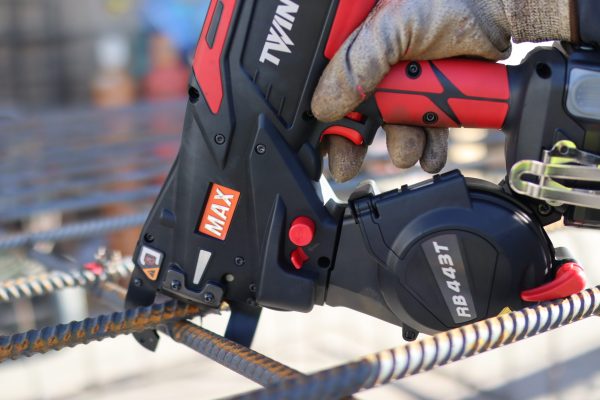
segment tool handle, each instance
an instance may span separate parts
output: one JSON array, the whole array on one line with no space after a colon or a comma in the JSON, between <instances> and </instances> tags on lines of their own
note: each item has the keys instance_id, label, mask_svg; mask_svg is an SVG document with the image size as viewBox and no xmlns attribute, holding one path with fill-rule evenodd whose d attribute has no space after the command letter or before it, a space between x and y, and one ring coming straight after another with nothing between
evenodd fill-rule
<instances>
[{"instance_id":1,"label":"tool handle","mask_svg":"<svg viewBox=\"0 0 600 400\"><path fill-rule=\"evenodd\" d=\"M343 136L357 144L369 144L374 134L373 121L378 121L378 125L384 123L431 127L464 127L501 129L506 121L509 110L510 90L508 70L506 66L488 61L458 58L433 61L404 61L394 65L373 94L359 109L360 113L353 113L343 120L325 130L321 136L332 134ZM340 0L338 4L324 52L325 58L330 60L346 39L364 20L376 4L376 0L366 0L359 2L348 0ZM361 120L371 122L362 127L354 122Z\"/></svg>"},{"instance_id":2,"label":"tool handle","mask_svg":"<svg viewBox=\"0 0 600 400\"><path fill-rule=\"evenodd\" d=\"M394 66L377 88L374 97L384 123L435 127L502 128L509 110L510 91L507 66L487 61L463 59L445 59L436 61L402 62Z\"/></svg>"}]
</instances>

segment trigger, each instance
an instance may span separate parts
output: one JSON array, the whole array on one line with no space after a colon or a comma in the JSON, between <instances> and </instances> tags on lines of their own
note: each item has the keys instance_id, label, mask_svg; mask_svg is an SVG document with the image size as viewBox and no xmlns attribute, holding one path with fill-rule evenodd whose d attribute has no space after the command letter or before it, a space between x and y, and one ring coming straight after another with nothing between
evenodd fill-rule
<instances>
[{"instance_id":1,"label":"trigger","mask_svg":"<svg viewBox=\"0 0 600 400\"><path fill-rule=\"evenodd\" d=\"M357 131L351 128L340 126L334 125L336 126L331 126L324 130L321 136L320 141L322 141L325 136L330 135L336 135L341 136L349 140L356 145L364 145L364 140L361 134Z\"/></svg>"},{"instance_id":2,"label":"trigger","mask_svg":"<svg viewBox=\"0 0 600 400\"><path fill-rule=\"evenodd\" d=\"M349 140L356 145L364 145L364 140L361 134L357 130L350 128L342 126L334 125L324 130L320 138L321 142L326 135L336 135L341 136ZM357 122L364 122L365 116L358 112L354 111L347 114L345 118Z\"/></svg>"}]
</instances>

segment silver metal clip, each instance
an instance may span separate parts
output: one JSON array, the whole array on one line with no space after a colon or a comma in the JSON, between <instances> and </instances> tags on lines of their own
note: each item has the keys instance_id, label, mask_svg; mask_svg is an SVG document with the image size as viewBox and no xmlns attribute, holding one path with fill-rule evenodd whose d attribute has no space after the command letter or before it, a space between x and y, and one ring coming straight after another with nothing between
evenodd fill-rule
<instances>
[{"instance_id":1,"label":"silver metal clip","mask_svg":"<svg viewBox=\"0 0 600 400\"><path fill-rule=\"evenodd\" d=\"M545 201L552 206L559 206L565 204L600 209L600 190L594 190L567 186L564 182L560 182L556 180L564 180L582 182L600 182L600 156L579 150L573 142L566 140L556 142L551 150L544 150L542 161L524 160L515 163L511 169L509 176L509 184L515 192L526 196Z\"/></svg>"}]
</instances>

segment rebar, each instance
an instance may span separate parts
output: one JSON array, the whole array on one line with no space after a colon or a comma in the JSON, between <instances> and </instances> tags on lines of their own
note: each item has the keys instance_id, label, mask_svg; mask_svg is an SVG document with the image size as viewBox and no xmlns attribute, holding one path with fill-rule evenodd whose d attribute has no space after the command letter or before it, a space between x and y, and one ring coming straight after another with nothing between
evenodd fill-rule
<instances>
[{"instance_id":1,"label":"rebar","mask_svg":"<svg viewBox=\"0 0 600 400\"><path fill-rule=\"evenodd\" d=\"M111 282L104 282L94 286L91 291L95 299L99 300L104 305L113 311L120 311L124 309L127 290L126 288L118 284Z\"/></svg>"},{"instance_id":2,"label":"rebar","mask_svg":"<svg viewBox=\"0 0 600 400\"><path fill-rule=\"evenodd\" d=\"M35 297L49 294L61 289L75 287L89 287L105 281L113 281L128 277L133 269L133 262L124 260L121 262L112 262L107 268L103 268L101 272L84 269L66 272L60 271L54 271L42 274L29 276L0 282L0 303L5 302L10 302L17 299Z\"/></svg>"},{"instance_id":3,"label":"rebar","mask_svg":"<svg viewBox=\"0 0 600 400\"><path fill-rule=\"evenodd\" d=\"M0 210L0 223L4 223L16 221L25 218L29 218L33 215L45 212L71 212L88 210L116 203L127 202L145 201L155 197L160 190L160 186L152 184L137 189L117 191L118 192L106 190L92 193L88 193L87 197L62 199L51 202L27 205L18 208L6 210Z\"/></svg>"},{"instance_id":4,"label":"rebar","mask_svg":"<svg viewBox=\"0 0 600 400\"><path fill-rule=\"evenodd\" d=\"M17 234L15 235L0 237L0 250L3 250L30 245L40 242L57 242L88 237L123 229L142 225L147 217L149 212L145 211L138 214L96 219L80 223L71 224L59 228L41 232Z\"/></svg>"},{"instance_id":5,"label":"rebar","mask_svg":"<svg viewBox=\"0 0 600 400\"><path fill-rule=\"evenodd\" d=\"M167 333L176 341L200 353L226 367L261 385L265 386L291 378L303 376L300 372L248 348L187 321L179 321L167 326Z\"/></svg>"},{"instance_id":6,"label":"rebar","mask_svg":"<svg viewBox=\"0 0 600 400\"><path fill-rule=\"evenodd\" d=\"M471 324L432 336L406 345L369 355L359 360L310 375L284 381L262 390L255 391L236 397L236 399L335 399L355 393L361 390L385 384L395 380L414 375L537 335L597 314L600 306L600 285L559 301L545 303Z\"/></svg>"},{"instance_id":7,"label":"rebar","mask_svg":"<svg viewBox=\"0 0 600 400\"><path fill-rule=\"evenodd\" d=\"M85 195L91 190L101 187L105 187L117 184L121 185L133 182L139 182L143 183L153 179L160 179L160 177L168 172L168 165L161 163L156 165L141 169L133 169L130 171L124 171L118 174L105 174L97 176L66 179L61 182L49 182L33 185L25 185L11 188L10 193L0 200L0 206L8 208L16 206L35 199L44 198L44 201L51 201L59 197L78 195Z\"/></svg>"},{"instance_id":8,"label":"rebar","mask_svg":"<svg viewBox=\"0 0 600 400\"><path fill-rule=\"evenodd\" d=\"M301 376L300 372L248 348L194 324L188 321L178 321L160 328L160 330L168 335L177 342L182 344L257 383L264 386L278 382L284 379ZM120 307L124 304L126 289L113 283L103 283L94 289L94 295L105 304L114 309ZM205 312L209 312L213 309L206 309Z\"/></svg>"},{"instance_id":9,"label":"rebar","mask_svg":"<svg viewBox=\"0 0 600 400\"><path fill-rule=\"evenodd\" d=\"M99 341L109 337L115 337L120 335L138 332L148 329L154 329L161 325L179 320L193 317L200 314L201 310L198 306L190 305L175 301L108 314L69 323L44 328L40 330L34 330L9 336L0 336L0 362L10 359L14 360L24 356L28 357L32 355L88 343L94 341Z\"/></svg>"}]
</instances>

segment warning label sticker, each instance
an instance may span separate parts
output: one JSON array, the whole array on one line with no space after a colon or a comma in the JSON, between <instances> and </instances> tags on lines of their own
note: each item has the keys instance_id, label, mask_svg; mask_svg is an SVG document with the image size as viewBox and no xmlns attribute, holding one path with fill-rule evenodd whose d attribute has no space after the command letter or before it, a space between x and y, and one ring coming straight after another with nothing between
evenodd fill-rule
<instances>
[{"instance_id":1,"label":"warning label sticker","mask_svg":"<svg viewBox=\"0 0 600 400\"><path fill-rule=\"evenodd\" d=\"M142 246L138 260L138 264L148 279L155 281L158 277L160 269L163 259L163 254L159 251L146 246Z\"/></svg>"}]
</instances>

